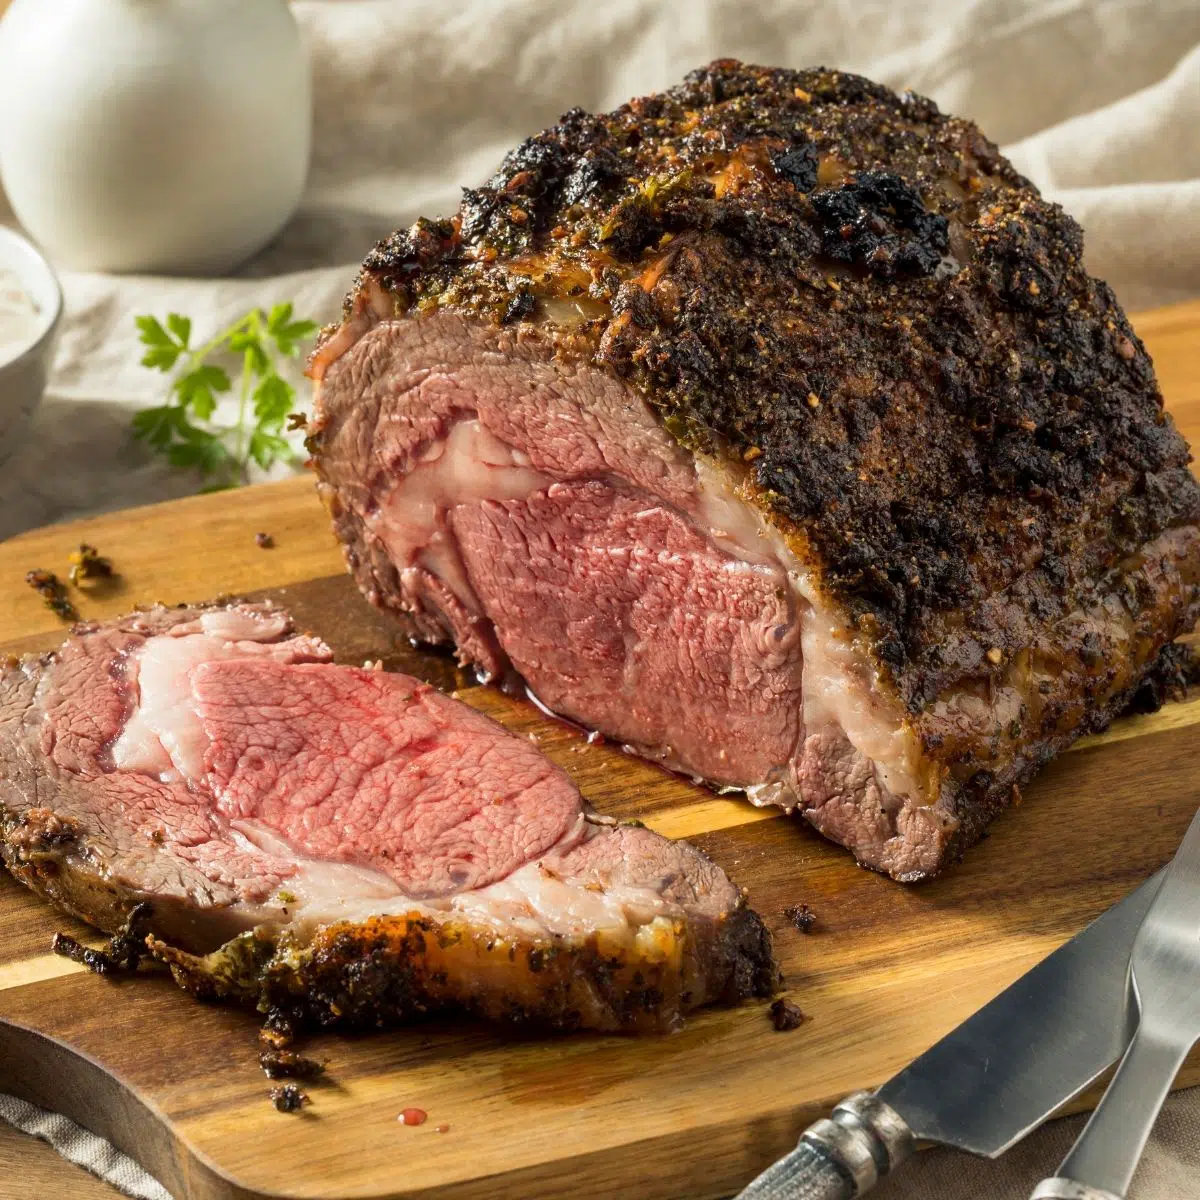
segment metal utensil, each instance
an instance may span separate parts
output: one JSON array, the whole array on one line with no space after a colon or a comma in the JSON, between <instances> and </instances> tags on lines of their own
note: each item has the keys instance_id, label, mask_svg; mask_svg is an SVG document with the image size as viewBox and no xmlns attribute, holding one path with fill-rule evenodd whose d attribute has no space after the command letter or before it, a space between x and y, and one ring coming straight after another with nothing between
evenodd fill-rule
<instances>
[{"instance_id":1,"label":"metal utensil","mask_svg":"<svg viewBox=\"0 0 1200 1200\"><path fill-rule=\"evenodd\" d=\"M763 1172L740 1193L739 1200L853 1200L912 1155L918 1139L940 1143L990 1157L998 1156L1099 1076L1127 1046L1135 1017L1129 1005L1126 983L1129 951L1160 882L1160 872L1066 943L874 1093L858 1092L836 1106L830 1119L818 1120L803 1133L796 1149Z\"/></svg>"},{"instance_id":2,"label":"metal utensil","mask_svg":"<svg viewBox=\"0 0 1200 1200\"><path fill-rule=\"evenodd\" d=\"M1200 812L1193 820L1134 941L1130 964L1130 978L1141 1012L1134 1035L1103 1098L1054 1178L1043 1181L1033 1192L1034 1200L1119 1200L1125 1195L1159 1111L1185 1058L1200 1037Z\"/></svg>"}]
</instances>

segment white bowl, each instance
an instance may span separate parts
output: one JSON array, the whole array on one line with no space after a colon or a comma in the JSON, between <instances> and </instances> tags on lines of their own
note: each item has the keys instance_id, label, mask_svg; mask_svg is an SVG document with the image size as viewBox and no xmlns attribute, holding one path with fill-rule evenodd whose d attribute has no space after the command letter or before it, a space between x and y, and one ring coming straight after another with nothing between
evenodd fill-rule
<instances>
[{"instance_id":1,"label":"white bowl","mask_svg":"<svg viewBox=\"0 0 1200 1200\"><path fill-rule=\"evenodd\" d=\"M61 289L52 268L28 240L9 228L0 225L0 267L14 273L20 285L33 302L38 314L38 321L24 347L14 357L0 363L0 463L9 457L42 397L51 365L63 306Z\"/></svg>"}]
</instances>

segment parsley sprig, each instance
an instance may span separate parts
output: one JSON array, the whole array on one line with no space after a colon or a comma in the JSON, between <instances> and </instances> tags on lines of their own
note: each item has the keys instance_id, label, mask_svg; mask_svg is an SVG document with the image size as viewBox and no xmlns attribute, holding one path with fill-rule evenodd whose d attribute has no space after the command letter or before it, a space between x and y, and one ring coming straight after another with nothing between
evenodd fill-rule
<instances>
[{"instance_id":1,"label":"parsley sprig","mask_svg":"<svg viewBox=\"0 0 1200 1200\"><path fill-rule=\"evenodd\" d=\"M191 345L192 321L186 316L170 313L164 325L150 315L136 317L141 342L146 348L141 361L143 366L169 373L183 366L171 385L171 397L162 405L140 410L133 418L133 435L164 455L173 466L197 469L209 483L205 491L219 490L248 482L251 462L265 470L292 453L292 446L284 435L284 425L295 403L295 389L278 371L280 360L298 356L302 343L318 329L315 321L294 319L292 303L274 305L268 312L256 307L197 348ZM221 357L239 359L237 421L226 426L213 421L220 395L231 392L236 385L226 369L210 360Z\"/></svg>"}]
</instances>

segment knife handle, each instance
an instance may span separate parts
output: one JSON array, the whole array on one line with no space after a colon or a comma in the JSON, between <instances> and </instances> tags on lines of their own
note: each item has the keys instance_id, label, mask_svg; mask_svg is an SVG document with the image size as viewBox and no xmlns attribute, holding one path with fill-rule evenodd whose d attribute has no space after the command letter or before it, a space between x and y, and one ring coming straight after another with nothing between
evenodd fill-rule
<instances>
[{"instance_id":1,"label":"knife handle","mask_svg":"<svg viewBox=\"0 0 1200 1200\"><path fill-rule=\"evenodd\" d=\"M834 1108L831 1118L818 1120L803 1133L796 1148L757 1177L739 1195L737 1200L851 1200L862 1195L915 1151L915 1139L905 1122L891 1107L868 1092L853 1093Z\"/></svg>"}]
</instances>

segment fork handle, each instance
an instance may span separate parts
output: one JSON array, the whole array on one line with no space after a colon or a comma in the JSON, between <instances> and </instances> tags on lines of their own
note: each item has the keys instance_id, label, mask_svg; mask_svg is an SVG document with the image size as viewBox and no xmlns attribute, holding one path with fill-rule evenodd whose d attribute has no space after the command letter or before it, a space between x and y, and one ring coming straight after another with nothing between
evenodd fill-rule
<instances>
[{"instance_id":1,"label":"fork handle","mask_svg":"<svg viewBox=\"0 0 1200 1200\"><path fill-rule=\"evenodd\" d=\"M1155 1121L1174 1080L1191 1047L1161 1036L1143 1025L1138 1028L1098 1106L1060 1168L1057 1178L1044 1181L1035 1189L1032 1200L1123 1200Z\"/></svg>"}]
</instances>

